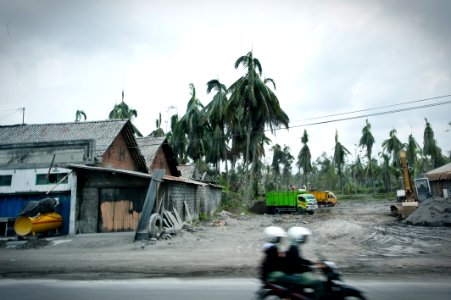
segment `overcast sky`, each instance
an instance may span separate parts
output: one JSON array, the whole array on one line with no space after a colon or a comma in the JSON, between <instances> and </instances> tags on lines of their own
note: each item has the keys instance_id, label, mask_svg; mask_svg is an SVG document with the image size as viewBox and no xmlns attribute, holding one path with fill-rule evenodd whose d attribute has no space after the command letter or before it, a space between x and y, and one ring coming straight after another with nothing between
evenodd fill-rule
<instances>
[{"instance_id":1,"label":"overcast sky","mask_svg":"<svg viewBox=\"0 0 451 300\"><path fill-rule=\"evenodd\" d=\"M195 84L199 100L205 105L214 97L206 94L206 83L212 79L218 79L229 87L245 70L233 68L236 59L252 50L262 65L264 77L274 79L281 107L289 115L291 130L279 130L276 136L271 136L272 142L290 146L292 155L296 157L301 147L300 139L305 128L309 135L309 145L314 159L324 152L332 156L336 129L342 144L355 155L366 117L311 126L315 123L434 104L439 105L368 117L376 143L375 155L392 129L397 129L399 139L405 143L410 133L423 145L424 118L429 119L443 153L451 152L451 96L420 102L412 101L451 95L451 1L317 1L232 1L12 1L0 0L0 125L22 123L22 115L17 109L25 106L25 123L44 123L73 122L78 109L85 112L89 121L106 119L113 106L121 101L121 91L125 89L125 102L139 112L134 124L146 135L155 129L155 121L161 111L166 132L168 115L176 111L183 116L190 96L189 83ZM333 115L377 107L385 108L344 115Z\"/></svg>"}]
</instances>

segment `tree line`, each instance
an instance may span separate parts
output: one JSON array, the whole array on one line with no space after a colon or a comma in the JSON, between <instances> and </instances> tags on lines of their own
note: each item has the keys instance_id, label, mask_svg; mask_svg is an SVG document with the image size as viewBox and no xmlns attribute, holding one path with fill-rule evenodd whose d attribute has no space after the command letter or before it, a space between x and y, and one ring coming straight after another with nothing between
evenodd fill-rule
<instances>
[{"instance_id":1,"label":"tree line","mask_svg":"<svg viewBox=\"0 0 451 300\"><path fill-rule=\"evenodd\" d=\"M310 188L338 190L342 193L373 192L380 191L389 192L399 187L400 165L399 152L404 149L407 153L407 158L415 177L449 162L451 157L446 157L438 145L430 124L426 118L422 147L410 134L406 144L398 139L396 129L390 130L388 138L382 142L382 151L375 155L373 151L375 140L371 131L371 125L367 119L358 144L366 153L357 155L354 161L348 159L351 153L339 140L338 131L335 135L334 153L330 157L325 152L313 161L308 144L308 133L305 129L300 140L302 147L295 160L288 146L272 145L273 158L270 165L264 164L265 146L271 145L271 140L267 137L266 132L272 133L281 128L289 128L289 117L282 109L275 93L276 85L274 79L262 77L262 67L251 51L235 60L235 69L242 67L245 72L228 88L216 78L207 82L207 94L213 94L211 101L205 107L198 98L194 84L189 85L190 93L185 114L179 118L178 113L171 116L170 131L165 133L161 127L161 112L156 122L156 129L149 135L155 137L165 136L176 154L179 165L194 163L199 173L207 175L226 187L230 191L239 193L246 204L257 195L269 190L287 189L290 184L305 185ZM124 101L124 91L122 91L122 101L114 106L109 115L109 119L131 119L137 116L137 111L129 107ZM86 119L86 114L80 110L76 111L76 122ZM135 127L136 135L142 136L139 130ZM292 169L294 164L297 168L296 172Z\"/></svg>"}]
</instances>

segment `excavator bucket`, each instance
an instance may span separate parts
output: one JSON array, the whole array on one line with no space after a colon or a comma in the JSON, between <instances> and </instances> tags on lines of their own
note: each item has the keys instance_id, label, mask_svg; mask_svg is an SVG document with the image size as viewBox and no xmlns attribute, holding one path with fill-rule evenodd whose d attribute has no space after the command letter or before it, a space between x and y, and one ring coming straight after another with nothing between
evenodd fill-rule
<instances>
[{"instance_id":1,"label":"excavator bucket","mask_svg":"<svg viewBox=\"0 0 451 300\"><path fill-rule=\"evenodd\" d=\"M401 204L390 205L391 213L392 215L401 219L404 219L411 215L417 208L418 206L418 202L417 201L413 202L404 202Z\"/></svg>"}]
</instances>

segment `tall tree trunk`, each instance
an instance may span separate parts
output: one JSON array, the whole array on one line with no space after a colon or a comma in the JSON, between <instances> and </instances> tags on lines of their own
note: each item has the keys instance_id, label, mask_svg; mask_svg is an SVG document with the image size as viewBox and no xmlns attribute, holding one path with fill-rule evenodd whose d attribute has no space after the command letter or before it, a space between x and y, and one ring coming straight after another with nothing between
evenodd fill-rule
<instances>
[{"instance_id":1,"label":"tall tree trunk","mask_svg":"<svg viewBox=\"0 0 451 300\"><path fill-rule=\"evenodd\" d=\"M256 147L254 147L253 150L252 160L250 169L249 174L249 179L247 191L247 202L246 200L245 204L248 205L251 203L252 192L253 190L254 180L256 169L257 164L256 161Z\"/></svg>"},{"instance_id":2,"label":"tall tree trunk","mask_svg":"<svg viewBox=\"0 0 451 300\"><path fill-rule=\"evenodd\" d=\"M230 185L229 178L228 163L227 154L227 150L224 150L225 164L225 170L226 172L225 177L226 175L225 181L226 179L226 184L229 190L229 183Z\"/></svg>"},{"instance_id":3,"label":"tall tree trunk","mask_svg":"<svg viewBox=\"0 0 451 300\"><path fill-rule=\"evenodd\" d=\"M249 203L250 197L250 193L252 186L249 185L251 174L249 167L250 162L249 164L250 154L249 156L250 148L250 139L252 128L252 123L251 114L249 111L249 115L248 117L249 119L247 131L246 146L245 170L246 173L245 178L245 180L244 188L245 188L244 198L243 200L245 204Z\"/></svg>"}]
</instances>

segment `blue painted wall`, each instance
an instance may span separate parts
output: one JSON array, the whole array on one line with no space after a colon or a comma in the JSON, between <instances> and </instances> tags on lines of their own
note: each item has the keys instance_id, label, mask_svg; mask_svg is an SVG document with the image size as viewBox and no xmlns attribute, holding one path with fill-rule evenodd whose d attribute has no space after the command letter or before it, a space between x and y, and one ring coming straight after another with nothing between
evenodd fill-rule
<instances>
[{"instance_id":1,"label":"blue painted wall","mask_svg":"<svg viewBox=\"0 0 451 300\"><path fill-rule=\"evenodd\" d=\"M9 195L0 195L0 217L18 218L20 212L25 205L30 201L35 201L43 199L49 197L58 198L60 203L56 208L56 212L62 216L63 220L63 224L59 231L63 234L68 234L69 230L70 203L70 191L65 193L52 193L48 195L42 194Z\"/></svg>"}]
</instances>

